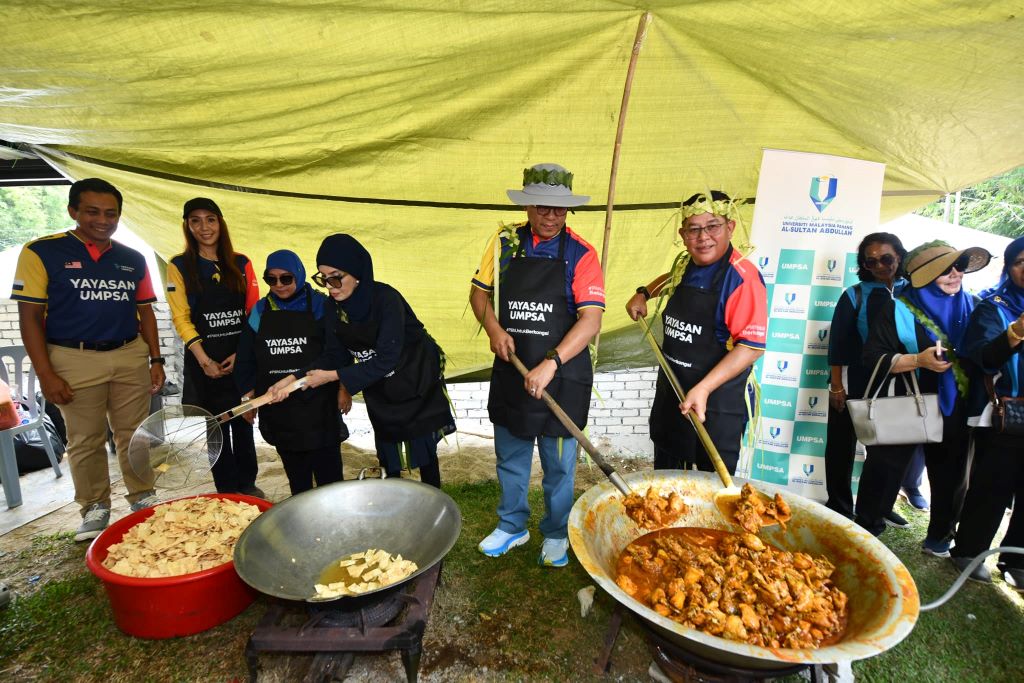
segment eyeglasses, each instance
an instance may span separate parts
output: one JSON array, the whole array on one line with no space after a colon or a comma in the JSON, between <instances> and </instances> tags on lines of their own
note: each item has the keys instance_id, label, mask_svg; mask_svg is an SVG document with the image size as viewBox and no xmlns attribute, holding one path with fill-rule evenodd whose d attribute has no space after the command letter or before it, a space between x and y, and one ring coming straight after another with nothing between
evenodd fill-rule
<instances>
[{"instance_id":1,"label":"eyeglasses","mask_svg":"<svg viewBox=\"0 0 1024 683\"><path fill-rule=\"evenodd\" d=\"M965 255L964 255L959 258L944 271L942 275L947 275L954 269L961 273L965 273L970 263L970 257Z\"/></svg>"},{"instance_id":2,"label":"eyeglasses","mask_svg":"<svg viewBox=\"0 0 1024 683\"><path fill-rule=\"evenodd\" d=\"M684 225L681 231L685 240L690 241L694 241L699 240L702 232L711 238L717 238L722 234L725 222L716 222L710 223L702 227L690 227L688 228Z\"/></svg>"},{"instance_id":3,"label":"eyeglasses","mask_svg":"<svg viewBox=\"0 0 1024 683\"><path fill-rule=\"evenodd\" d=\"M312 281L321 288L329 288L340 289L342 285L343 280L346 275L344 274L325 276L319 272L311 277Z\"/></svg>"},{"instance_id":4,"label":"eyeglasses","mask_svg":"<svg viewBox=\"0 0 1024 683\"><path fill-rule=\"evenodd\" d=\"M897 260L895 256L891 254L884 254L878 258L874 257L866 257L864 260L864 264L868 269L872 269L876 268L880 265L887 268L893 266Z\"/></svg>"},{"instance_id":5,"label":"eyeglasses","mask_svg":"<svg viewBox=\"0 0 1024 683\"><path fill-rule=\"evenodd\" d=\"M557 217L562 217L566 216L568 209L565 207L535 206L534 207L538 215L546 217L552 214Z\"/></svg>"},{"instance_id":6,"label":"eyeglasses","mask_svg":"<svg viewBox=\"0 0 1024 683\"><path fill-rule=\"evenodd\" d=\"M295 276L291 274L285 274L278 277L270 275L266 275L262 278L269 286L273 287L278 285L279 282L281 286L290 286L295 280Z\"/></svg>"}]
</instances>

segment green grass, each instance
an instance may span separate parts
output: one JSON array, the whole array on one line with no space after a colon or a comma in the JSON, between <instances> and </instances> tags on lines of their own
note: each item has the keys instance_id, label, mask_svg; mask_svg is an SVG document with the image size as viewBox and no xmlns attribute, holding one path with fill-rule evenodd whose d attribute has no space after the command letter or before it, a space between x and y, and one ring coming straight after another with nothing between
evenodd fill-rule
<instances>
[{"instance_id":1,"label":"green grass","mask_svg":"<svg viewBox=\"0 0 1024 683\"><path fill-rule=\"evenodd\" d=\"M433 618L426 636L421 672L424 676L455 663L477 673L472 680L544 680L553 681L644 680L650 659L640 630L630 617L625 620L613 654L610 675L603 678L591 673L615 603L599 589L589 618L581 619L575 592L594 582L575 561L560 571L536 565L542 539L535 531L543 509L540 491L531 491L531 542L499 559L484 557L475 545L495 527L498 486L493 482L445 487L462 509L463 532L445 562ZM43 579L43 585L0 613L0 680L145 681L214 681L245 680L244 644L266 606L260 600L238 617L212 630L190 637L156 641L129 638L116 629L103 587L84 567L85 547L64 534L34 539L32 548L6 556L0 577L11 583L10 566L18 567L18 589L33 572L31 561L64 568L62 573ZM946 606L922 615L910 636L890 652L854 665L858 681L1019 681L1024 671L1024 649L1016 643L1024 630L1022 600L1000 584L987 586L968 583ZM919 550L927 518L902 507L900 511L914 522L913 530L888 530L881 539L902 559L916 580L924 603L939 597L955 579L949 561L925 556Z\"/></svg>"}]
</instances>

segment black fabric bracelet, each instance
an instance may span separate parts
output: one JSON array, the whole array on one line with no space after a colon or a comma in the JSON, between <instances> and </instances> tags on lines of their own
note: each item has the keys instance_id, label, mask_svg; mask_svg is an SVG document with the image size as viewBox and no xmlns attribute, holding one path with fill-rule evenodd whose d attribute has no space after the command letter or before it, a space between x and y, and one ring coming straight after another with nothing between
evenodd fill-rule
<instances>
[{"instance_id":1,"label":"black fabric bracelet","mask_svg":"<svg viewBox=\"0 0 1024 683\"><path fill-rule=\"evenodd\" d=\"M636 289L636 293L642 294L645 298L645 300L649 300L652 296L650 292L646 286L641 286Z\"/></svg>"}]
</instances>

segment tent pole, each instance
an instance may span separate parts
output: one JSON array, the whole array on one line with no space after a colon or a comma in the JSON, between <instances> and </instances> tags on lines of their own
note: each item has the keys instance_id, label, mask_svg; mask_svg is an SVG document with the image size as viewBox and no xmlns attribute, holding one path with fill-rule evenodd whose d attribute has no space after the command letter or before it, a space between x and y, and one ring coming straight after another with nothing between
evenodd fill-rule
<instances>
[{"instance_id":1,"label":"tent pole","mask_svg":"<svg viewBox=\"0 0 1024 683\"><path fill-rule=\"evenodd\" d=\"M615 137L608 190L601 258L602 275L607 278L608 266L609 243L612 224L613 207L621 145L634 75L640 51L646 36L648 27L652 18L651 12L647 11L640 18L628 66L618 120L617 132ZM594 340L594 365L596 366L600 339L600 330Z\"/></svg>"}]
</instances>

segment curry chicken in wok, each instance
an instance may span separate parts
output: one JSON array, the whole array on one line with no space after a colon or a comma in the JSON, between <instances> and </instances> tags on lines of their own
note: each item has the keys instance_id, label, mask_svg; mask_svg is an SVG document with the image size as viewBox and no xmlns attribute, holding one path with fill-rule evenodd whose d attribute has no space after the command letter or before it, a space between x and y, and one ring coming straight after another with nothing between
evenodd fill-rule
<instances>
[{"instance_id":1,"label":"curry chicken in wok","mask_svg":"<svg viewBox=\"0 0 1024 683\"><path fill-rule=\"evenodd\" d=\"M814 558L802 552L788 552L769 545L753 534L698 528L668 528L643 535L625 548L618 560L616 584L636 600L686 627L757 646L776 648L814 648L839 640L846 626L848 597L834 585L831 578L835 567L825 558Z\"/></svg>"}]
</instances>

